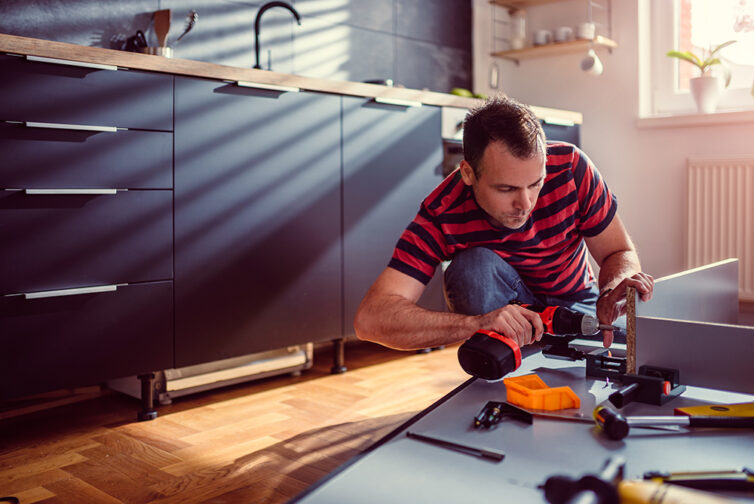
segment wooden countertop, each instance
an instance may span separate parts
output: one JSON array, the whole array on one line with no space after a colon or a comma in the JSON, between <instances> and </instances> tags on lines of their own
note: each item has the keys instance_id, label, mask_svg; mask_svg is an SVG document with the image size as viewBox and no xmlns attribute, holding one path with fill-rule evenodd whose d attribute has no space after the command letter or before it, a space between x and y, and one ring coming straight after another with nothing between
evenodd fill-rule
<instances>
[{"instance_id":1,"label":"wooden countertop","mask_svg":"<svg viewBox=\"0 0 754 504\"><path fill-rule=\"evenodd\" d=\"M242 68L204 62L92 47L4 34L0 34L0 52L71 60L89 63L114 65L125 68L223 80L238 81L247 81L256 83L297 87L305 90L355 96L389 98L403 100L418 101L427 105L467 108L473 107L480 103L479 99L467 98L443 93L346 81L338 81L287 74L249 68ZM530 106L540 119L568 121L578 124L582 124L582 113L542 107Z\"/></svg>"}]
</instances>

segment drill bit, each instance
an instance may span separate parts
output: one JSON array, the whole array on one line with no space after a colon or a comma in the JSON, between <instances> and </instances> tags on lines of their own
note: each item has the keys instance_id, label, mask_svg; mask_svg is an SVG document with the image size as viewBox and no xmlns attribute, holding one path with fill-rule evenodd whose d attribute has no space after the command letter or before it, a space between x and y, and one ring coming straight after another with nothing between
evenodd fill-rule
<instances>
[{"instance_id":1,"label":"drill bit","mask_svg":"<svg viewBox=\"0 0 754 504\"><path fill-rule=\"evenodd\" d=\"M608 330L612 331L618 330L622 329L618 326L610 324L599 324L598 327L599 330Z\"/></svg>"}]
</instances>

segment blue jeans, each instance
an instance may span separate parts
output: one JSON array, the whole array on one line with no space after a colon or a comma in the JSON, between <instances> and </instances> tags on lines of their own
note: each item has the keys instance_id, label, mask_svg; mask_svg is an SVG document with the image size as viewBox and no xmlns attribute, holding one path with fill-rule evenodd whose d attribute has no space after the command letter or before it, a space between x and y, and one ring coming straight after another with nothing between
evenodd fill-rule
<instances>
[{"instance_id":1,"label":"blue jeans","mask_svg":"<svg viewBox=\"0 0 754 504\"><path fill-rule=\"evenodd\" d=\"M584 299L581 295L579 300L550 296L536 296L530 291L514 268L492 250L480 246L460 252L452 261L444 273L444 292L449 311L469 315L478 315L490 312L518 299L521 303L551 306L563 306L579 312L594 316L596 312L596 303L598 296L598 289L596 285L591 286L591 294ZM625 342L625 333L621 331L614 331L615 342ZM625 318L617 320L617 324L625 328Z\"/></svg>"}]
</instances>

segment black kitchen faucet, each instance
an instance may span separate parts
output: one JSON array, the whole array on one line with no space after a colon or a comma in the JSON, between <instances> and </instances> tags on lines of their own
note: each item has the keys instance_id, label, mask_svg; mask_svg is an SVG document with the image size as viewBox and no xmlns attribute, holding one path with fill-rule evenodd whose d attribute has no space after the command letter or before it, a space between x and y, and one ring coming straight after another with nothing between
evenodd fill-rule
<instances>
[{"instance_id":1,"label":"black kitchen faucet","mask_svg":"<svg viewBox=\"0 0 754 504\"><path fill-rule=\"evenodd\" d=\"M255 30L255 49L256 63L253 68L257 69L261 69L260 60L260 46L259 39L261 19L264 12L269 9L275 7L283 7L289 10L295 17L299 25L301 25L301 19L299 14L296 9L286 2L280 1L273 1L264 4L259 10L256 16L254 28Z\"/></svg>"}]
</instances>

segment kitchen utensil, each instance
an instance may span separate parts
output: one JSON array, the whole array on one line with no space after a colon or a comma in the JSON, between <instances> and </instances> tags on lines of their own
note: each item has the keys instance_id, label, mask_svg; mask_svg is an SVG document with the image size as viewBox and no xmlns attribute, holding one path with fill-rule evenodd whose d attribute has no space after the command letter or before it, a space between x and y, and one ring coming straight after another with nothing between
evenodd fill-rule
<instances>
[{"instance_id":1,"label":"kitchen utensil","mask_svg":"<svg viewBox=\"0 0 754 504\"><path fill-rule=\"evenodd\" d=\"M124 50L134 52L138 52L147 46L146 39L143 32L141 30L137 30L137 32L132 36L127 38L124 48Z\"/></svg>"},{"instance_id":2,"label":"kitchen utensil","mask_svg":"<svg viewBox=\"0 0 754 504\"><path fill-rule=\"evenodd\" d=\"M173 47L165 47L151 46L149 47L142 47L138 48L138 52L145 54L155 55L170 58L173 56Z\"/></svg>"},{"instance_id":3,"label":"kitchen utensil","mask_svg":"<svg viewBox=\"0 0 754 504\"><path fill-rule=\"evenodd\" d=\"M137 48L142 47L147 47L148 45L144 32L141 30L137 30L136 33L134 40L134 44Z\"/></svg>"},{"instance_id":4,"label":"kitchen utensil","mask_svg":"<svg viewBox=\"0 0 754 504\"><path fill-rule=\"evenodd\" d=\"M153 16L154 28L158 43L158 46L162 47L166 47L167 43L167 37L170 29L171 17L171 12L168 8L163 10L155 11Z\"/></svg>"},{"instance_id":5,"label":"kitchen utensil","mask_svg":"<svg viewBox=\"0 0 754 504\"><path fill-rule=\"evenodd\" d=\"M177 44L194 26L198 18L198 13L192 10L189 13L186 20L186 26L184 30L181 34L176 40L173 45Z\"/></svg>"}]
</instances>

